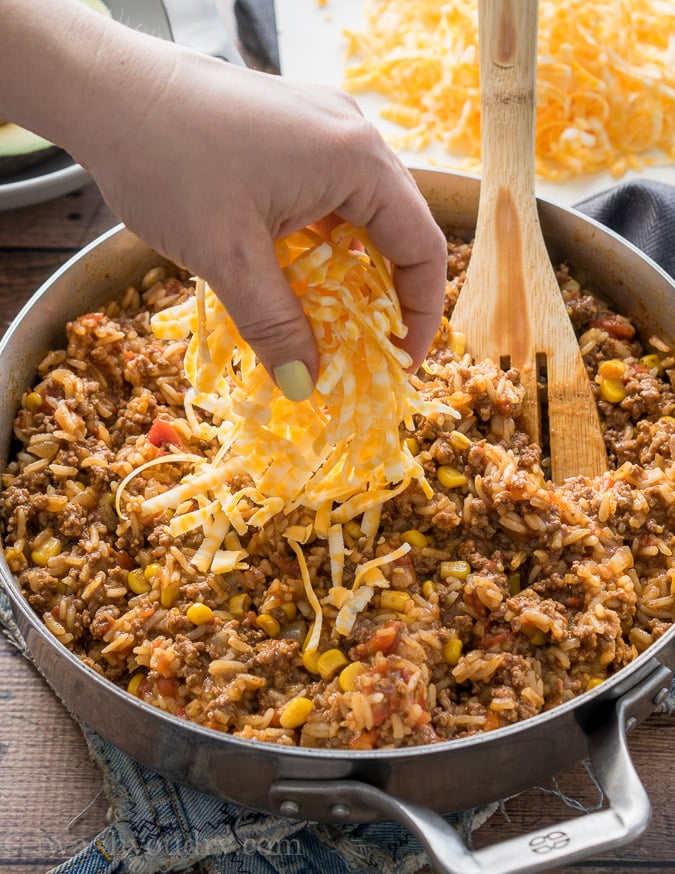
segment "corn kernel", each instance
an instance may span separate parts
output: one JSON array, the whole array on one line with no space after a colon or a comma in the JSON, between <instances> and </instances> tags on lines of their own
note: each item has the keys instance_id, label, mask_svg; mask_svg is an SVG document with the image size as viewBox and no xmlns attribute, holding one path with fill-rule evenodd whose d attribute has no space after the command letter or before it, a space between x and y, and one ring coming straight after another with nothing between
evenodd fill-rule
<instances>
[{"instance_id":1,"label":"corn kernel","mask_svg":"<svg viewBox=\"0 0 675 874\"><path fill-rule=\"evenodd\" d=\"M135 594L139 595L148 592L151 588L151 584L145 577L143 569L139 568L136 568L128 572L127 579L127 584L130 590Z\"/></svg>"},{"instance_id":2,"label":"corn kernel","mask_svg":"<svg viewBox=\"0 0 675 874\"><path fill-rule=\"evenodd\" d=\"M348 520L343 526L343 531L349 536L354 539L358 539L364 535L361 528L357 522L353 520Z\"/></svg>"},{"instance_id":3,"label":"corn kernel","mask_svg":"<svg viewBox=\"0 0 675 874\"><path fill-rule=\"evenodd\" d=\"M281 608L285 615L288 620L292 621L296 618L297 614L297 604L293 601L288 601L281 604Z\"/></svg>"},{"instance_id":4,"label":"corn kernel","mask_svg":"<svg viewBox=\"0 0 675 874\"><path fill-rule=\"evenodd\" d=\"M269 614L261 614L256 617L255 624L261 629L271 638L277 638L280 632L280 625L276 618Z\"/></svg>"},{"instance_id":5,"label":"corn kernel","mask_svg":"<svg viewBox=\"0 0 675 874\"><path fill-rule=\"evenodd\" d=\"M361 661L355 661L343 668L339 675L338 680L341 689L345 692L355 691L357 678L365 671L365 667Z\"/></svg>"},{"instance_id":6,"label":"corn kernel","mask_svg":"<svg viewBox=\"0 0 675 874\"><path fill-rule=\"evenodd\" d=\"M407 543L414 547L422 549L427 546L427 538L422 532L417 529L410 529L402 533L401 537L402 541Z\"/></svg>"},{"instance_id":7,"label":"corn kernel","mask_svg":"<svg viewBox=\"0 0 675 874\"><path fill-rule=\"evenodd\" d=\"M228 604L229 611L235 616L240 617L244 615L250 607L251 599L248 593L238 593L230 597Z\"/></svg>"},{"instance_id":8,"label":"corn kernel","mask_svg":"<svg viewBox=\"0 0 675 874\"><path fill-rule=\"evenodd\" d=\"M462 333L453 329L449 341L449 346L451 350L460 357L464 355L466 350L466 336Z\"/></svg>"},{"instance_id":9,"label":"corn kernel","mask_svg":"<svg viewBox=\"0 0 675 874\"><path fill-rule=\"evenodd\" d=\"M457 638L451 638L443 645L443 657L448 665L456 665L460 658L462 651L462 642Z\"/></svg>"},{"instance_id":10,"label":"corn kernel","mask_svg":"<svg viewBox=\"0 0 675 874\"><path fill-rule=\"evenodd\" d=\"M454 429L449 435L449 441L453 448L463 451L470 448L473 442L463 433Z\"/></svg>"},{"instance_id":11,"label":"corn kernel","mask_svg":"<svg viewBox=\"0 0 675 874\"><path fill-rule=\"evenodd\" d=\"M409 437L404 440L404 444L412 456L416 456L419 452L420 448L418 440L414 437Z\"/></svg>"},{"instance_id":12,"label":"corn kernel","mask_svg":"<svg viewBox=\"0 0 675 874\"><path fill-rule=\"evenodd\" d=\"M162 587L160 595L160 603L164 608L168 609L174 606L178 598L180 590L180 582L172 582Z\"/></svg>"},{"instance_id":13,"label":"corn kernel","mask_svg":"<svg viewBox=\"0 0 675 874\"><path fill-rule=\"evenodd\" d=\"M31 391L23 398L23 408L30 412L36 412L41 409L43 402L43 398L39 392Z\"/></svg>"},{"instance_id":14,"label":"corn kernel","mask_svg":"<svg viewBox=\"0 0 675 874\"><path fill-rule=\"evenodd\" d=\"M405 612L406 603L410 601L410 596L407 592L401 591L383 590L380 596L380 605L382 609L391 610L398 612Z\"/></svg>"},{"instance_id":15,"label":"corn kernel","mask_svg":"<svg viewBox=\"0 0 675 874\"><path fill-rule=\"evenodd\" d=\"M313 708L313 703L310 699L300 696L293 699L286 704L281 712L279 719L281 727L285 729L292 729L297 728L304 724Z\"/></svg>"},{"instance_id":16,"label":"corn kernel","mask_svg":"<svg viewBox=\"0 0 675 874\"><path fill-rule=\"evenodd\" d=\"M161 565L157 563L150 563L144 568L143 573L146 580L149 580L156 575L161 568Z\"/></svg>"},{"instance_id":17,"label":"corn kernel","mask_svg":"<svg viewBox=\"0 0 675 874\"><path fill-rule=\"evenodd\" d=\"M543 630L538 629L531 633L527 633L531 644L535 646L541 646L545 644L547 639L546 634Z\"/></svg>"},{"instance_id":18,"label":"corn kernel","mask_svg":"<svg viewBox=\"0 0 675 874\"><path fill-rule=\"evenodd\" d=\"M59 513L64 511L68 503L68 499L66 495L49 495L47 498L47 504L46 508L48 512Z\"/></svg>"},{"instance_id":19,"label":"corn kernel","mask_svg":"<svg viewBox=\"0 0 675 874\"><path fill-rule=\"evenodd\" d=\"M31 552L32 561L37 565L44 567L48 564L49 559L59 555L62 549L62 545L59 539L53 536L49 536L41 542L39 546Z\"/></svg>"},{"instance_id":20,"label":"corn kernel","mask_svg":"<svg viewBox=\"0 0 675 874\"><path fill-rule=\"evenodd\" d=\"M625 372L625 363L619 359L610 359L600 363L598 367L598 373L603 377L613 379L622 377Z\"/></svg>"},{"instance_id":21,"label":"corn kernel","mask_svg":"<svg viewBox=\"0 0 675 874\"><path fill-rule=\"evenodd\" d=\"M638 361L641 365L649 370L655 370L660 374L663 370L661 359L657 354L648 354L641 357Z\"/></svg>"},{"instance_id":22,"label":"corn kernel","mask_svg":"<svg viewBox=\"0 0 675 874\"><path fill-rule=\"evenodd\" d=\"M471 571L471 567L469 563L465 561L458 560L456 561L440 561L439 572L441 579L446 579L450 577L454 577L461 580L465 580Z\"/></svg>"},{"instance_id":23,"label":"corn kernel","mask_svg":"<svg viewBox=\"0 0 675 874\"><path fill-rule=\"evenodd\" d=\"M439 467L436 475L439 482L444 488L456 488L467 484L468 478L462 473L454 467L448 465L444 465Z\"/></svg>"},{"instance_id":24,"label":"corn kernel","mask_svg":"<svg viewBox=\"0 0 675 874\"><path fill-rule=\"evenodd\" d=\"M317 661L317 668L318 672L324 681L328 681L340 670L348 664L348 659L340 649L330 649L321 654Z\"/></svg>"},{"instance_id":25,"label":"corn kernel","mask_svg":"<svg viewBox=\"0 0 675 874\"><path fill-rule=\"evenodd\" d=\"M200 626L212 621L213 616L213 611L209 606L200 602L197 602L190 605L186 612L186 618L195 625Z\"/></svg>"},{"instance_id":26,"label":"corn kernel","mask_svg":"<svg viewBox=\"0 0 675 874\"><path fill-rule=\"evenodd\" d=\"M319 674L318 663L321 654L316 650L305 650L302 654L302 661L303 665L308 672L314 674Z\"/></svg>"},{"instance_id":27,"label":"corn kernel","mask_svg":"<svg viewBox=\"0 0 675 874\"><path fill-rule=\"evenodd\" d=\"M624 400L626 396L626 391L622 381L618 378L606 378L602 377L600 381L600 394L603 399L612 404L617 404Z\"/></svg>"},{"instance_id":28,"label":"corn kernel","mask_svg":"<svg viewBox=\"0 0 675 874\"><path fill-rule=\"evenodd\" d=\"M603 683L603 679L599 677L591 677L587 683L586 687L586 691L590 691Z\"/></svg>"},{"instance_id":29,"label":"corn kernel","mask_svg":"<svg viewBox=\"0 0 675 874\"><path fill-rule=\"evenodd\" d=\"M426 580L422 585L422 593L424 598L428 601L431 596L436 590L436 584L431 580Z\"/></svg>"},{"instance_id":30,"label":"corn kernel","mask_svg":"<svg viewBox=\"0 0 675 874\"><path fill-rule=\"evenodd\" d=\"M138 697L139 689L142 683L146 676L141 672L132 676L128 683L127 688L127 692L133 696Z\"/></svg>"}]
</instances>

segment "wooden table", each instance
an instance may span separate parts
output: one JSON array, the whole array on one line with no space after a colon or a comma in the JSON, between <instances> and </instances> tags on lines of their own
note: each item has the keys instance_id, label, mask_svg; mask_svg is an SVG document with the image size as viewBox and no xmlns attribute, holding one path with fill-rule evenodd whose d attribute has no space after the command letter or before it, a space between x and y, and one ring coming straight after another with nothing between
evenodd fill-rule
<instances>
[{"instance_id":1,"label":"wooden table","mask_svg":"<svg viewBox=\"0 0 675 874\"><path fill-rule=\"evenodd\" d=\"M42 874L79 851L106 826L107 805L98 768L90 759L80 732L46 684L26 660L14 652L0 634L0 873L5 874ZM26 299L70 255L116 223L93 184L82 190L41 205L0 214L0 321L3 332ZM653 803L653 819L646 833L629 847L559 870L603 874L631 872L654 874L675 870L674 811L671 796L675 791L672 754L675 747L675 718L655 715L633 731L630 741L634 762ZM541 791L532 790L505 804L475 835L476 847L537 827L541 827L571 815L572 811L556 798ZM579 765L560 777L560 786L567 795L592 804L597 798L584 769Z\"/></svg>"}]
</instances>

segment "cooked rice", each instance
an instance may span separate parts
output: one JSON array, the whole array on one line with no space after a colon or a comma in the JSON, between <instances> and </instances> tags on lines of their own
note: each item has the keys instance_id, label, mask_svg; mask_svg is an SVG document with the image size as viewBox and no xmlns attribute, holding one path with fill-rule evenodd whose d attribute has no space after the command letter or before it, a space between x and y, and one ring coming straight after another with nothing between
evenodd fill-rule
<instances>
[{"instance_id":1,"label":"cooked rice","mask_svg":"<svg viewBox=\"0 0 675 874\"><path fill-rule=\"evenodd\" d=\"M24 595L51 633L91 668L156 707L212 729L279 744L360 749L426 744L492 729L526 719L569 700L616 673L667 631L675 617L673 531L675 520L675 362L671 348L656 336L643 346L628 320L615 314L574 281L564 265L557 272L597 396L612 470L594 482L577 477L555 488L546 480L546 459L516 426L523 394L517 373L452 352L445 324L426 364L412 380L422 396L455 406L462 418L415 416L413 432L401 429L433 489L429 498L417 482L384 504L376 535L368 533L373 517L344 522L343 586L350 588L364 563L399 549L408 531L417 532L408 553L378 567L383 579L345 637L335 629L340 606L331 592L331 557L327 540L315 536L300 548L323 614L319 652L338 651L338 660L323 675L301 650L315 616L287 532L290 526L311 526L315 512L300 507L277 514L259 530L226 533L226 548L247 555L243 566L216 573L192 559L203 544L200 526L172 538L170 511L141 517L140 504L176 485L187 471L183 455L212 457L213 447L195 437L185 421L184 341L161 341L151 334L150 316L193 295L193 285L181 272L158 267L108 305L67 325L68 348L48 353L15 418L16 451L3 478L4 553ZM449 241L447 318L464 277L471 244ZM601 364L621 360L624 398L606 400ZM181 448L148 439L148 431L158 419L173 424ZM145 462L161 458L128 482L123 516L115 512L115 497L122 481ZM441 467L460 473L460 485L442 485ZM194 604L208 606L205 621L195 621ZM291 716L300 705L308 709L293 728ZM189 496L180 513L198 508Z\"/></svg>"}]
</instances>

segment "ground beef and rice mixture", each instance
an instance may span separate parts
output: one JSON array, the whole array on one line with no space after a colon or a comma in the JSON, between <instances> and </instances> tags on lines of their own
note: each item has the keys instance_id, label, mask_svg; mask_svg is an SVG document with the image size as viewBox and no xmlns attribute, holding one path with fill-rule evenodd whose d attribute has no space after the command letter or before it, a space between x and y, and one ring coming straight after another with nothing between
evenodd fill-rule
<instances>
[{"instance_id":1,"label":"ground beef and rice mixture","mask_svg":"<svg viewBox=\"0 0 675 874\"><path fill-rule=\"evenodd\" d=\"M249 568L222 574L199 572L190 561L203 536L194 530L173 540L168 531L169 511L150 518L120 517L115 510L115 491L132 470L161 455L167 462L143 469L132 486L154 495L179 482L185 471L169 450L208 455L211 447L196 439L185 421L183 359L187 342L157 340L150 327L150 316L194 293L192 282L178 271L159 266L98 313L85 314L67 326L67 349L49 353L39 368L38 383L25 394L14 425L19 448L3 477L4 552L27 600L52 633L90 667L156 707L213 729L280 744L358 749L431 743L503 726L545 711L599 684L629 662L667 630L675 617L675 561L672 554L675 519L675 363L671 350L654 336L644 345L627 319L607 309L560 267L557 273L596 393L612 470L596 482L575 478L554 489L543 477L541 453L515 425L522 397L517 373L470 360L449 349L443 329L415 384L426 397L448 401L462 414L459 420L415 418L415 430L400 433L422 465L434 493L429 498L416 483L384 505L377 538L364 537L357 519L344 524L346 586L361 563L410 543L410 552L381 568L389 582L358 616L347 638L334 631L337 608L330 603L329 547L318 537L302 547L324 618L318 658L302 653L313 615L285 529L313 521L302 508L278 515L238 545L247 549ZM447 316L465 275L471 244L449 241Z\"/></svg>"}]
</instances>

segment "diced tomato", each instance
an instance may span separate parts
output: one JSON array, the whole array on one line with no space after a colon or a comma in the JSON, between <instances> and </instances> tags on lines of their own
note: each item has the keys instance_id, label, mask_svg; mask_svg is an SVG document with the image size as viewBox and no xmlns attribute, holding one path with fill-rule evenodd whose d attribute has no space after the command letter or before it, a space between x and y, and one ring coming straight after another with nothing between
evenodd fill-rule
<instances>
[{"instance_id":1,"label":"diced tomato","mask_svg":"<svg viewBox=\"0 0 675 874\"><path fill-rule=\"evenodd\" d=\"M418 719L416 725L419 728L424 726L428 724L431 720L431 716L427 710L423 710Z\"/></svg>"},{"instance_id":2,"label":"diced tomato","mask_svg":"<svg viewBox=\"0 0 675 874\"><path fill-rule=\"evenodd\" d=\"M165 444L169 444L178 446L182 446L182 441L175 428L168 422L164 420L156 420L152 425L147 435L148 439L154 446L159 447Z\"/></svg>"},{"instance_id":3,"label":"diced tomato","mask_svg":"<svg viewBox=\"0 0 675 874\"><path fill-rule=\"evenodd\" d=\"M146 680L139 685L137 692L137 696L142 699L147 700L152 696L152 687L150 683Z\"/></svg>"},{"instance_id":4,"label":"diced tomato","mask_svg":"<svg viewBox=\"0 0 675 874\"><path fill-rule=\"evenodd\" d=\"M393 647L398 638L402 623L398 621L394 621L377 629L371 637L363 643L354 648L360 657L366 657L377 652L385 652Z\"/></svg>"},{"instance_id":5,"label":"diced tomato","mask_svg":"<svg viewBox=\"0 0 675 874\"><path fill-rule=\"evenodd\" d=\"M489 731L497 729L502 726L502 722L500 716L496 712L492 710L488 710L486 717L486 721L484 727L485 731Z\"/></svg>"},{"instance_id":6,"label":"diced tomato","mask_svg":"<svg viewBox=\"0 0 675 874\"><path fill-rule=\"evenodd\" d=\"M475 612L476 615L481 616L486 616L488 612L488 608L481 602L474 592L465 592L463 598L465 605Z\"/></svg>"},{"instance_id":7,"label":"diced tomato","mask_svg":"<svg viewBox=\"0 0 675 874\"><path fill-rule=\"evenodd\" d=\"M373 730L358 733L351 738L349 742L349 748L356 750L360 750L373 749L377 741L377 732Z\"/></svg>"},{"instance_id":8,"label":"diced tomato","mask_svg":"<svg viewBox=\"0 0 675 874\"><path fill-rule=\"evenodd\" d=\"M628 340L632 339L635 333L635 329L631 324L612 315L607 315L599 318L590 323L590 327L598 328L605 331L611 336L617 339L624 339Z\"/></svg>"},{"instance_id":9,"label":"diced tomato","mask_svg":"<svg viewBox=\"0 0 675 874\"><path fill-rule=\"evenodd\" d=\"M485 649L489 649L494 646L499 646L512 636L511 632L505 631L485 635L481 641L481 647Z\"/></svg>"},{"instance_id":10,"label":"diced tomato","mask_svg":"<svg viewBox=\"0 0 675 874\"><path fill-rule=\"evenodd\" d=\"M177 681L173 678L163 677L159 677L156 684L158 692L164 697L175 697L177 692Z\"/></svg>"},{"instance_id":11,"label":"diced tomato","mask_svg":"<svg viewBox=\"0 0 675 874\"><path fill-rule=\"evenodd\" d=\"M131 570L135 568L136 564L129 554L125 551L117 551L115 555L119 567L125 570Z\"/></svg>"}]
</instances>

